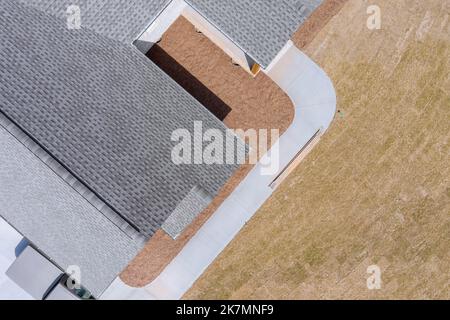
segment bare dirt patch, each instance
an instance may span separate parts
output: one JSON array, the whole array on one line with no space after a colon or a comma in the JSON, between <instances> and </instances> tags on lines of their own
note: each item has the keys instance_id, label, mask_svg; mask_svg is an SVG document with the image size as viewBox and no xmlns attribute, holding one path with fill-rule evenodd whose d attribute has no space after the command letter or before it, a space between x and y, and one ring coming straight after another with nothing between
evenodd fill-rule
<instances>
[{"instance_id":1,"label":"bare dirt patch","mask_svg":"<svg viewBox=\"0 0 450 320\"><path fill-rule=\"evenodd\" d=\"M179 18L164 36L161 42L150 51L148 56L167 73L228 126L233 129L279 129L282 134L291 124L294 116L294 108L289 98L272 80L261 72L255 79L240 67L233 65L230 58L203 35L196 32L193 26L185 18ZM121 275L121 279L131 286L140 287L144 286L152 281L180 251L191 238L250 171L252 166L246 165L241 167L225 186L213 202L179 238L175 241L162 231L157 232L142 251Z\"/></svg>"}]
</instances>

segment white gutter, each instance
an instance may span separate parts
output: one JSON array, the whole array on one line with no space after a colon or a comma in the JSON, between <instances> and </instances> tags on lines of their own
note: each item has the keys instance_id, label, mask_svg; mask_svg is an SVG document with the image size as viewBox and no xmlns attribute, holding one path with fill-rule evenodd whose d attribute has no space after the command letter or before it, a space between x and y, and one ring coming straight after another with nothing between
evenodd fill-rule
<instances>
[{"instance_id":1,"label":"white gutter","mask_svg":"<svg viewBox=\"0 0 450 320\"><path fill-rule=\"evenodd\" d=\"M169 28L181 15L183 11L187 6L187 3L183 0L172 0L167 6L158 16L146 29L135 42L136 47L144 53L146 53L154 44L160 40L163 35Z\"/></svg>"},{"instance_id":2,"label":"white gutter","mask_svg":"<svg viewBox=\"0 0 450 320\"><path fill-rule=\"evenodd\" d=\"M331 81L324 71L289 41L289 42L265 72L275 82L289 95L295 107L295 115L293 123L281 137L279 141L241 183L163 271L158 278L144 288L136 289L127 286L118 278L101 298L105 299L180 299L191 287L207 268L234 238L243 227L274 192L270 186L273 181L319 131L321 135L327 130L334 117L336 109L336 97L334 88ZM279 147L280 170L270 175L261 175L265 167L261 164L270 159L269 154Z\"/></svg>"},{"instance_id":3,"label":"white gutter","mask_svg":"<svg viewBox=\"0 0 450 320\"><path fill-rule=\"evenodd\" d=\"M239 64L243 69L254 76L251 71L247 57L245 53L242 49L217 27L209 21L195 9L183 0L172 0L167 6L147 28L142 33L134 43L139 50L145 54L150 50L153 45L159 41L175 21L182 16L188 20L197 30L201 32L211 41L228 55L234 62Z\"/></svg>"}]
</instances>

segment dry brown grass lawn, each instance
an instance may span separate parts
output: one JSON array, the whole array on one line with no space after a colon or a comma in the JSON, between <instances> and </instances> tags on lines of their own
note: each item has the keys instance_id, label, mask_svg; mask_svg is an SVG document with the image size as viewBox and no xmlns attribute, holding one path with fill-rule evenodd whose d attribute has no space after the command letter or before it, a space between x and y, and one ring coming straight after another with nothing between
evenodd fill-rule
<instances>
[{"instance_id":1,"label":"dry brown grass lawn","mask_svg":"<svg viewBox=\"0 0 450 320\"><path fill-rule=\"evenodd\" d=\"M276 298L280 299L345 298L450 298L450 186L449 182L450 64L450 0L374 0L382 9L382 30L370 31L366 26L368 0L350 0L304 50L323 67L335 83L340 113L327 134L315 149L278 190L187 294L184 298L241 298L245 299ZM366 288L367 266L378 264L382 270L382 290L370 291Z\"/></svg>"}]
</instances>

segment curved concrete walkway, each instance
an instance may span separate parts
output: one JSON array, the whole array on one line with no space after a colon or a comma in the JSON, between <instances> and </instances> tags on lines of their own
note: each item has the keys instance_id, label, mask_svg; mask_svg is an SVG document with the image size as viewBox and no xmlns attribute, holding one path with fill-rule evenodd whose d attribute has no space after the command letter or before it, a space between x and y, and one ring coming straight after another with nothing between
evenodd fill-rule
<instances>
[{"instance_id":1,"label":"curved concrete walkway","mask_svg":"<svg viewBox=\"0 0 450 320\"><path fill-rule=\"evenodd\" d=\"M325 72L290 42L289 42L265 72L287 93L294 103L296 113L293 124L280 138L278 142L251 172L188 243L178 255L165 269L158 278L144 288L132 288L126 285L118 278L104 294L101 299L180 299L258 210L275 191L269 186L281 171L269 175L263 174L268 168L262 164L279 159L271 158L279 154L280 168L285 168L319 131L321 135L326 131L334 117L336 109L336 97L334 87Z\"/></svg>"}]
</instances>

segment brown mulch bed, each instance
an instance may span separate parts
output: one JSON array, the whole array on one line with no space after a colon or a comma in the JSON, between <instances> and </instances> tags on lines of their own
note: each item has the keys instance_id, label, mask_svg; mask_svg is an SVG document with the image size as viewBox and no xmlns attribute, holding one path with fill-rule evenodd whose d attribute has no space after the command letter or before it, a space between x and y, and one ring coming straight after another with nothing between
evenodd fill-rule
<instances>
[{"instance_id":1,"label":"brown mulch bed","mask_svg":"<svg viewBox=\"0 0 450 320\"><path fill-rule=\"evenodd\" d=\"M193 26L185 18L179 18L166 33L160 43L152 48L147 57L151 59L229 127L233 129L279 129L281 134L291 125L294 115L294 108L289 98L272 80L262 73L254 78L240 67L234 66L228 56L203 35L196 32ZM131 286L140 287L145 286L153 280L181 250L192 237L251 170L252 166L246 165L241 167L224 187L212 203L184 232L176 241L160 229L120 276L123 281Z\"/></svg>"}]
</instances>

